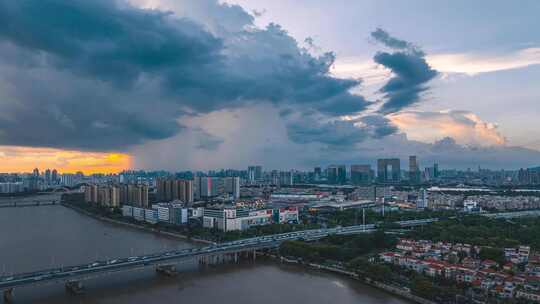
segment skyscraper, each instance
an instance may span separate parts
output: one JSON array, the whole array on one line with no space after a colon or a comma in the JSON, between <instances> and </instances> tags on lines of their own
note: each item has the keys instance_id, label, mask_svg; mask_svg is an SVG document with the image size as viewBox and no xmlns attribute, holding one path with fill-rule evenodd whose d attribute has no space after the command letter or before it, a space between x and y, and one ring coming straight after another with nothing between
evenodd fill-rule
<instances>
[{"instance_id":1,"label":"skyscraper","mask_svg":"<svg viewBox=\"0 0 540 304\"><path fill-rule=\"evenodd\" d=\"M418 161L416 156L409 156L409 182L413 184L416 184L420 182L420 173Z\"/></svg>"},{"instance_id":2,"label":"skyscraper","mask_svg":"<svg viewBox=\"0 0 540 304\"><path fill-rule=\"evenodd\" d=\"M293 176L292 172L288 171L283 171L279 173L279 185L284 186L292 186L293 184Z\"/></svg>"},{"instance_id":3,"label":"skyscraper","mask_svg":"<svg viewBox=\"0 0 540 304\"><path fill-rule=\"evenodd\" d=\"M344 184L346 181L346 166L344 165L331 165L327 167L327 172L328 182L331 184Z\"/></svg>"},{"instance_id":4,"label":"skyscraper","mask_svg":"<svg viewBox=\"0 0 540 304\"><path fill-rule=\"evenodd\" d=\"M262 166L249 166L248 169L248 181L251 183L262 180L263 175L262 170Z\"/></svg>"},{"instance_id":5,"label":"skyscraper","mask_svg":"<svg viewBox=\"0 0 540 304\"><path fill-rule=\"evenodd\" d=\"M51 180L52 184L57 184L58 182L58 173L56 169L53 169L52 172L51 176Z\"/></svg>"},{"instance_id":6,"label":"skyscraper","mask_svg":"<svg viewBox=\"0 0 540 304\"><path fill-rule=\"evenodd\" d=\"M371 165L351 165L351 182L356 185L363 185L371 183L373 178L373 172L371 168Z\"/></svg>"},{"instance_id":7,"label":"skyscraper","mask_svg":"<svg viewBox=\"0 0 540 304\"><path fill-rule=\"evenodd\" d=\"M314 170L314 179L315 181L319 181L322 177L322 172L321 167L315 167Z\"/></svg>"},{"instance_id":8,"label":"skyscraper","mask_svg":"<svg viewBox=\"0 0 540 304\"><path fill-rule=\"evenodd\" d=\"M328 183L332 184L336 184L337 183L338 175L338 170L337 166L333 165L331 165L327 167L326 171L327 179Z\"/></svg>"},{"instance_id":9,"label":"skyscraper","mask_svg":"<svg viewBox=\"0 0 540 304\"><path fill-rule=\"evenodd\" d=\"M377 164L378 181L382 183L396 183L400 181L401 172L400 163L400 159L394 158L390 159L378 159Z\"/></svg>"},{"instance_id":10,"label":"skyscraper","mask_svg":"<svg viewBox=\"0 0 540 304\"><path fill-rule=\"evenodd\" d=\"M347 175L346 166L344 165L339 165L338 168L338 184L345 184L347 180Z\"/></svg>"},{"instance_id":11,"label":"skyscraper","mask_svg":"<svg viewBox=\"0 0 540 304\"><path fill-rule=\"evenodd\" d=\"M45 177L45 183L46 185L50 185L51 183L51 173L50 169L46 169L44 179Z\"/></svg>"},{"instance_id":12,"label":"skyscraper","mask_svg":"<svg viewBox=\"0 0 540 304\"><path fill-rule=\"evenodd\" d=\"M255 166L255 179L258 181L262 180L263 176L263 173L262 166Z\"/></svg>"}]
</instances>

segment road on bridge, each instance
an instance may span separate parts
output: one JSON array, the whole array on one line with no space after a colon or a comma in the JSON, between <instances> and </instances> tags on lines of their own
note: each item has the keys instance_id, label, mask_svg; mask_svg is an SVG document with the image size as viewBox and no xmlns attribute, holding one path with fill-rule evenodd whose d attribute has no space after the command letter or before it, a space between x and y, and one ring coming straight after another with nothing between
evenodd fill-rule
<instances>
[{"instance_id":1,"label":"road on bridge","mask_svg":"<svg viewBox=\"0 0 540 304\"><path fill-rule=\"evenodd\" d=\"M62 267L32 272L0 277L0 291L9 292L16 287L61 282L67 282L88 279L121 271L125 271L143 267L164 265L186 259L191 259L205 256L250 251L278 247L281 242L288 240L316 240L333 234L342 235L365 233L376 231L375 225L359 225L354 226L324 229L314 229L245 239L198 248L194 248L165 252L142 256L137 256L101 261L96 261L91 263L66 267Z\"/></svg>"}]
</instances>

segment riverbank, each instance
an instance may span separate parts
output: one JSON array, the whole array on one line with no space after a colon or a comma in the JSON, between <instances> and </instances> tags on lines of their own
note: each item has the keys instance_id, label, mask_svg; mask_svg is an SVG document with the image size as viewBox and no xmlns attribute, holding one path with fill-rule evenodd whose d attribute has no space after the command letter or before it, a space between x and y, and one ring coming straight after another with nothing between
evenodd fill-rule
<instances>
[{"instance_id":1,"label":"riverbank","mask_svg":"<svg viewBox=\"0 0 540 304\"><path fill-rule=\"evenodd\" d=\"M161 230L136 224L114 219L96 214L70 204L62 202L61 205L83 214L101 221L120 225L159 234L167 236L172 237L178 238L183 240L206 244L217 244L214 242L202 239L195 238L191 238L183 234L166 231Z\"/></svg>"},{"instance_id":2,"label":"riverbank","mask_svg":"<svg viewBox=\"0 0 540 304\"><path fill-rule=\"evenodd\" d=\"M341 268L324 265L313 263L304 263L300 260L288 258L272 254L266 254L264 255L275 260L279 260L281 263L294 264L312 269L319 270L336 274L342 275L361 282L362 283L400 297L418 304L437 304L437 303L415 295L411 294L409 290L404 288L390 285L375 281L367 277L361 278L357 273Z\"/></svg>"},{"instance_id":3,"label":"riverbank","mask_svg":"<svg viewBox=\"0 0 540 304\"><path fill-rule=\"evenodd\" d=\"M436 304L436 303L412 294L407 289L378 282L366 277L362 279L357 273L341 268L312 263L304 263L298 260L290 259L280 256L266 253L264 255L273 259L278 260L283 263L295 264L312 269L324 271L349 277L369 286L376 288L410 301L421 304ZM114 219L96 214L68 203L61 203L62 205L75 211L96 219L102 221L138 229L163 235L178 238L184 240L207 244L216 244L213 242L195 238L190 238L185 235L177 233L165 231L149 227Z\"/></svg>"}]
</instances>

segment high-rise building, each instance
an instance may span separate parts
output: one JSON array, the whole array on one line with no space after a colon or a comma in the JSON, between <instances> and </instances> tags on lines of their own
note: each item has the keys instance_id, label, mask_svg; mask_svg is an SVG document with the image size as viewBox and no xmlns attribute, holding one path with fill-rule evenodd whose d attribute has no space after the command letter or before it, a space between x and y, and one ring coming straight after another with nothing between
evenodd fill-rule
<instances>
[{"instance_id":1,"label":"high-rise building","mask_svg":"<svg viewBox=\"0 0 540 304\"><path fill-rule=\"evenodd\" d=\"M428 208L428 195L426 189L422 189L419 191L418 198L416 203L416 207L419 209L423 209Z\"/></svg>"},{"instance_id":2,"label":"high-rise building","mask_svg":"<svg viewBox=\"0 0 540 304\"><path fill-rule=\"evenodd\" d=\"M144 185L137 185L132 191L135 193L132 193L133 200L133 204L137 206L139 206L145 208L149 207L148 198L148 186Z\"/></svg>"},{"instance_id":3,"label":"high-rise building","mask_svg":"<svg viewBox=\"0 0 540 304\"><path fill-rule=\"evenodd\" d=\"M282 186L292 186L293 184L293 173L290 171L283 171L279 173L279 185Z\"/></svg>"},{"instance_id":4,"label":"high-rise building","mask_svg":"<svg viewBox=\"0 0 540 304\"><path fill-rule=\"evenodd\" d=\"M351 182L356 185L363 185L371 183L373 179L373 175L374 175L372 168L371 170L371 165L351 165Z\"/></svg>"},{"instance_id":5,"label":"high-rise building","mask_svg":"<svg viewBox=\"0 0 540 304\"><path fill-rule=\"evenodd\" d=\"M255 166L255 179L258 181L262 180L263 176L262 166Z\"/></svg>"},{"instance_id":6,"label":"high-rise building","mask_svg":"<svg viewBox=\"0 0 540 304\"><path fill-rule=\"evenodd\" d=\"M328 183L333 184L337 184L338 176L338 167L334 165L331 165L327 167L326 171L327 179Z\"/></svg>"},{"instance_id":7,"label":"high-rise building","mask_svg":"<svg viewBox=\"0 0 540 304\"><path fill-rule=\"evenodd\" d=\"M517 174L517 182L523 185L536 185L540 184L540 167L536 167L536 168L523 169L523 168L518 171Z\"/></svg>"},{"instance_id":8,"label":"high-rise building","mask_svg":"<svg viewBox=\"0 0 540 304\"><path fill-rule=\"evenodd\" d=\"M270 173L270 181L269 179L270 184L277 186L281 185L280 184L280 176L278 171L276 170L272 170Z\"/></svg>"},{"instance_id":9,"label":"high-rise building","mask_svg":"<svg viewBox=\"0 0 540 304\"><path fill-rule=\"evenodd\" d=\"M218 177L204 177L200 176L195 178L195 182L196 194L197 198L204 199L208 199L220 195L224 193L224 188L223 181Z\"/></svg>"},{"instance_id":10,"label":"high-rise building","mask_svg":"<svg viewBox=\"0 0 540 304\"><path fill-rule=\"evenodd\" d=\"M124 184L120 184L122 185L119 185L119 201L121 205L125 204L129 205L130 203L128 198L129 196L129 189L128 185Z\"/></svg>"},{"instance_id":11,"label":"high-rise building","mask_svg":"<svg viewBox=\"0 0 540 304\"><path fill-rule=\"evenodd\" d=\"M35 177L39 177L40 175L40 173L38 168L34 168L36 169L33 169L33 176Z\"/></svg>"},{"instance_id":12,"label":"high-rise building","mask_svg":"<svg viewBox=\"0 0 540 304\"><path fill-rule=\"evenodd\" d=\"M110 188L109 186L110 196L110 204L109 206L113 208L119 208L120 206L120 188L117 186L111 186Z\"/></svg>"},{"instance_id":13,"label":"high-rise building","mask_svg":"<svg viewBox=\"0 0 540 304\"><path fill-rule=\"evenodd\" d=\"M102 206L111 206L111 198L110 194L111 194L109 187L105 186L103 187L98 187L98 196L97 203Z\"/></svg>"},{"instance_id":14,"label":"high-rise building","mask_svg":"<svg viewBox=\"0 0 540 304\"><path fill-rule=\"evenodd\" d=\"M314 170L314 180L316 181L320 181L322 177L322 172L321 167L315 167Z\"/></svg>"},{"instance_id":15,"label":"high-rise building","mask_svg":"<svg viewBox=\"0 0 540 304\"><path fill-rule=\"evenodd\" d=\"M98 195L99 190L97 185L91 184L86 186L85 187L84 192L85 202L90 203L98 203L99 199L98 201L99 193Z\"/></svg>"},{"instance_id":16,"label":"high-rise building","mask_svg":"<svg viewBox=\"0 0 540 304\"><path fill-rule=\"evenodd\" d=\"M9 193L14 193L23 192L24 190L24 186L23 182L0 182L0 193L6 194Z\"/></svg>"},{"instance_id":17,"label":"high-rise building","mask_svg":"<svg viewBox=\"0 0 540 304\"><path fill-rule=\"evenodd\" d=\"M52 184L57 184L58 182L58 173L56 169L53 169L52 172L51 176L51 180Z\"/></svg>"},{"instance_id":18,"label":"high-rise building","mask_svg":"<svg viewBox=\"0 0 540 304\"><path fill-rule=\"evenodd\" d=\"M263 177L262 166L249 166L248 169L248 181L251 183L262 180Z\"/></svg>"},{"instance_id":19,"label":"high-rise building","mask_svg":"<svg viewBox=\"0 0 540 304\"><path fill-rule=\"evenodd\" d=\"M69 174L65 173L61 175L60 179L60 183L61 185L70 187L75 185L75 175L73 174Z\"/></svg>"},{"instance_id":20,"label":"high-rise building","mask_svg":"<svg viewBox=\"0 0 540 304\"><path fill-rule=\"evenodd\" d=\"M148 199L148 185L140 185L128 184L130 185L120 187L120 191L118 195L119 201L124 204L145 208L149 206ZM126 197L127 195L127 199L125 202Z\"/></svg>"},{"instance_id":21,"label":"high-rise building","mask_svg":"<svg viewBox=\"0 0 540 304\"><path fill-rule=\"evenodd\" d=\"M346 166L344 165L331 165L327 167L327 174L328 182L331 184L345 184L347 176L346 175Z\"/></svg>"},{"instance_id":22,"label":"high-rise building","mask_svg":"<svg viewBox=\"0 0 540 304\"><path fill-rule=\"evenodd\" d=\"M50 169L46 169L44 177L45 181L46 186L47 185L51 185L51 171Z\"/></svg>"},{"instance_id":23,"label":"high-rise building","mask_svg":"<svg viewBox=\"0 0 540 304\"><path fill-rule=\"evenodd\" d=\"M339 165L338 168L338 184L345 184L347 181L347 175L346 166L344 165Z\"/></svg>"},{"instance_id":24,"label":"high-rise building","mask_svg":"<svg viewBox=\"0 0 540 304\"><path fill-rule=\"evenodd\" d=\"M421 176L418 161L416 156L409 156L409 182L413 184L416 184L420 182Z\"/></svg>"},{"instance_id":25,"label":"high-rise building","mask_svg":"<svg viewBox=\"0 0 540 304\"><path fill-rule=\"evenodd\" d=\"M378 173L377 177L379 182L384 183L396 183L400 181L401 174L400 159L394 158L390 159L378 159L377 164L377 173Z\"/></svg>"},{"instance_id":26,"label":"high-rise building","mask_svg":"<svg viewBox=\"0 0 540 304\"><path fill-rule=\"evenodd\" d=\"M224 188L225 192L232 196L235 200L236 199L240 198L240 178L238 177L225 177L224 180L225 185Z\"/></svg>"},{"instance_id":27,"label":"high-rise building","mask_svg":"<svg viewBox=\"0 0 540 304\"><path fill-rule=\"evenodd\" d=\"M167 201L180 200L186 203L192 203L194 198L193 190L193 180L180 179L164 178L158 178L156 182L157 194L158 200L163 201Z\"/></svg>"},{"instance_id":28,"label":"high-rise building","mask_svg":"<svg viewBox=\"0 0 540 304\"><path fill-rule=\"evenodd\" d=\"M178 187L179 191L178 199L179 199L185 203L192 203L194 200L194 195L193 190L194 192L193 185L193 180L181 180L179 183Z\"/></svg>"}]
</instances>

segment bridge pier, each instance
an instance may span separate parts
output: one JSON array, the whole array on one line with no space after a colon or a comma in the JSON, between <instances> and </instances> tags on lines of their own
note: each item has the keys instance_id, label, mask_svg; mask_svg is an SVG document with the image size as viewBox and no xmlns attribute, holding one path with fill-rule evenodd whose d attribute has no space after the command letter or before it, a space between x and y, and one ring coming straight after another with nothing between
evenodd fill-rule
<instances>
[{"instance_id":1,"label":"bridge pier","mask_svg":"<svg viewBox=\"0 0 540 304\"><path fill-rule=\"evenodd\" d=\"M67 281L65 285L66 291L67 291L72 294L76 295L84 293L84 287L81 281Z\"/></svg>"},{"instance_id":2,"label":"bridge pier","mask_svg":"<svg viewBox=\"0 0 540 304\"><path fill-rule=\"evenodd\" d=\"M4 303L11 303L13 299L13 288L9 288L9 289L3 291L3 297Z\"/></svg>"},{"instance_id":3,"label":"bridge pier","mask_svg":"<svg viewBox=\"0 0 540 304\"><path fill-rule=\"evenodd\" d=\"M171 277L176 276L178 273L177 269L176 271L176 266L171 264L172 265L158 265L156 268L156 272L159 274Z\"/></svg>"},{"instance_id":4,"label":"bridge pier","mask_svg":"<svg viewBox=\"0 0 540 304\"><path fill-rule=\"evenodd\" d=\"M208 262L208 258L207 256L203 256L199 258L199 265L203 266L207 266L209 264Z\"/></svg>"}]
</instances>

